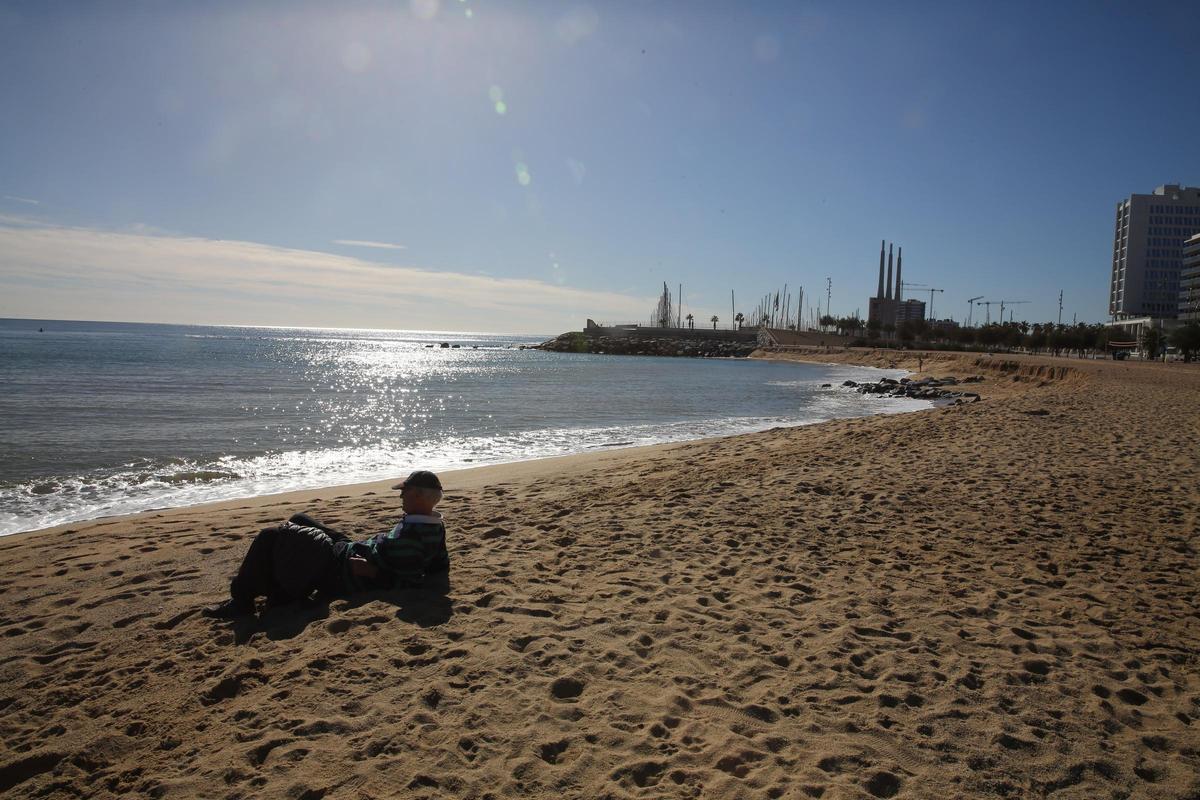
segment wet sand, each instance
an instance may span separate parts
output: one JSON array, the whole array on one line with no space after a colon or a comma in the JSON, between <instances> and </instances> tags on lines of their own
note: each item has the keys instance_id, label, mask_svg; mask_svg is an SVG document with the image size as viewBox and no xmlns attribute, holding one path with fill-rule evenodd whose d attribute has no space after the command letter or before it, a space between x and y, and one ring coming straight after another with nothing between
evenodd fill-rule
<instances>
[{"instance_id":1,"label":"wet sand","mask_svg":"<svg viewBox=\"0 0 1200 800\"><path fill-rule=\"evenodd\" d=\"M200 618L198 608L220 598L254 531L301 509L361 536L390 526L397 497L382 483L139 515L0 539L0 582L7 612L0 626L0 791L14 796L367 798L371 797L1184 798L1200 794L1200 580L1196 551L1200 514L1200 368L1180 365L934 356L922 361L926 374L984 375L982 403L668 446L465 471L445 476L452 565L450 586L268 611L256 622L234 626ZM886 354L854 353L819 358L916 369Z\"/></svg>"}]
</instances>

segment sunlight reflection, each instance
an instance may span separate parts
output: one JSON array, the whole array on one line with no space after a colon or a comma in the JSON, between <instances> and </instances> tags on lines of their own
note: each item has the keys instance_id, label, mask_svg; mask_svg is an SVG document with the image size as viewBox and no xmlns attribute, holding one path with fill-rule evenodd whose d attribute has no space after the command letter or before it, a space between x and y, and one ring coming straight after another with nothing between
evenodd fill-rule
<instances>
[{"instance_id":1,"label":"sunlight reflection","mask_svg":"<svg viewBox=\"0 0 1200 800\"><path fill-rule=\"evenodd\" d=\"M305 381L320 391L285 403L252 404L247 410L260 418L279 420L275 430L286 447L304 447L331 440L341 445L376 446L401 432L424 430L436 420L443 418L451 405L458 414L474 405L457 387L460 379L476 380L480 375L487 379L512 370L512 366L493 352L456 348L426 347L416 343L382 340L369 342L312 338L301 354L281 344L271 349L274 358L295 363ZM293 414L306 424L289 424L282 419Z\"/></svg>"},{"instance_id":2,"label":"sunlight reflection","mask_svg":"<svg viewBox=\"0 0 1200 800\"><path fill-rule=\"evenodd\" d=\"M516 178L519 184L523 186L528 186L531 182L531 175L526 164L519 162L515 165Z\"/></svg>"}]
</instances>

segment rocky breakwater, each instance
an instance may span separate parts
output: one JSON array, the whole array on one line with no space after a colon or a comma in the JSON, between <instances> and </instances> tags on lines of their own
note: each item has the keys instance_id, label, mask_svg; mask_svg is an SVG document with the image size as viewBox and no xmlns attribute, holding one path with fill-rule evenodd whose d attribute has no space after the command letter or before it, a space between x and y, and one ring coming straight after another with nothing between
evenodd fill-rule
<instances>
[{"instance_id":1,"label":"rocky breakwater","mask_svg":"<svg viewBox=\"0 0 1200 800\"><path fill-rule=\"evenodd\" d=\"M601 354L688 357L748 357L755 348L754 344L715 339L708 339L673 337L616 337L604 336L592 337L579 332L569 332L530 348L556 352L572 352Z\"/></svg>"},{"instance_id":2,"label":"rocky breakwater","mask_svg":"<svg viewBox=\"0 0 1200 800\"><path fill-rule=\"evenodd\" d=\"M940 401L953 405L977 402L981 399L979 394L974 392L950 389L944 387L982 382L982 376L973 376L961 379L949 376L941 378L928 377L915 380L906 377L899 380L884 378L874 383L858 383L848 380L842 383L842 387L855 388L859 393L886 396Z\"/></svg>"}]
</instances>

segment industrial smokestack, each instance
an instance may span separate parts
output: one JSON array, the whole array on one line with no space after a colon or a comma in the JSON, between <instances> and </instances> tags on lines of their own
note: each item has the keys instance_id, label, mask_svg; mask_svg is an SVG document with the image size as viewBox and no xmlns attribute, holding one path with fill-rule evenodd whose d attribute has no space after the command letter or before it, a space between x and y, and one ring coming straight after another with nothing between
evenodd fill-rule
<instances>
[{"instance_id":1,"label":"industrial smokestack","mask_svg":"<svg viewBox=\"0 0 1200 800\"><path fill-rule=\"evenodd\" d=\"M881 246L879 262L879 269L878 288L876 297L883 300L884 294L884 257L885 242L881 239Z\"/></svg>"},{"instance_id":2,"label":"industrial smokestack","mask_svg":"<svg viewBox=\"0 0 1200 800\"><path fill-rule=\"evenodd\" d=\"M885 299L892 300L892 284L893 250L892 252L893 245L889 243L888 250L887 279L886 284Z\"/></svg>"},{"instance_id":3,"label":"industrial smokestack","mask_svg":"<svg viewBox=\"0 0 1200 800\"><path fill-rule=\"evenodd\" d=\"M895 297L898 302L902 299L902 254L902 246L898 250L896 266L896 276Z\"/></svg>"}]
</instances>

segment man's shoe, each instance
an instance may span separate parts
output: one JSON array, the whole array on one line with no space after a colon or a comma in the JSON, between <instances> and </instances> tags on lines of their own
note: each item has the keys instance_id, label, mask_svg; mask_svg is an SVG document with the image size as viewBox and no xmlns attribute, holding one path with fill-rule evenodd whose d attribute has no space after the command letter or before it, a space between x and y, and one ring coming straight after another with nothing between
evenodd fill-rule
<instances>
[{"instance_id":1,"label":"man's shoe","mask_svg":"<svg viewBox=\"0 0 1200 800\"><path fill-rule=\"evenodd\" d=\"M201 612L202 616L213 619L232 620L254 615L254 603L229 599L217 605L204 608Z\"/></svg>"}]
</instances>

